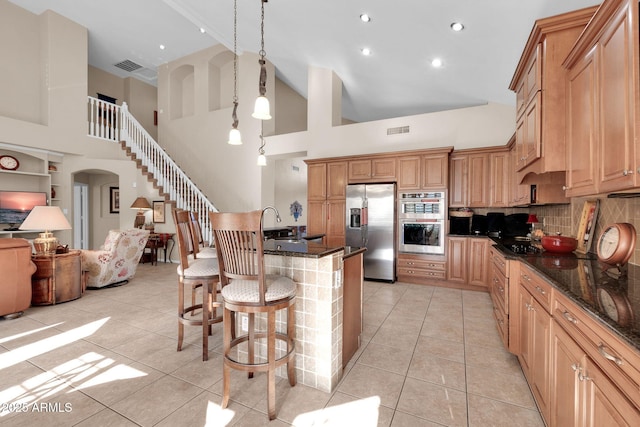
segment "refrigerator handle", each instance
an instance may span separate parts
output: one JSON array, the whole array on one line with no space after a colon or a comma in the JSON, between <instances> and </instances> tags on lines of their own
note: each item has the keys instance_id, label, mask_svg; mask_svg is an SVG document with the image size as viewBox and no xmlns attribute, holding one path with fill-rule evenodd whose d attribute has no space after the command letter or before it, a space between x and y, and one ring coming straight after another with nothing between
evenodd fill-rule
<instances>
[{"instance_id":1,"label":"refrigerator handle","mask_svg":"<svg viewBox=\"0 0 640 427\"><path fill-rule=\"evenodd\" d=\"M368 201L366 198L363 200L362 215L362 225L361 229L362 241L362 247L366 247L368 243Z\"/></svg>"}]
</instances>

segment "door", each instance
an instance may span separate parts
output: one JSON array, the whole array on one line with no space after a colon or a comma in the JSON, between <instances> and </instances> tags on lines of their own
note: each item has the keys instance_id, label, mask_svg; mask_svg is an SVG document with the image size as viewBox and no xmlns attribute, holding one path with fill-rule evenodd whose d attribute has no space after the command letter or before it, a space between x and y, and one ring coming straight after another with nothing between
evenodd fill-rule
<instances>
[{"instance_id":1,"label":"door","mask_svg":"<svg viewBox=\"0 0 640 427\"><path fill-rule=\"evenodd\" d=\"M366 186L365 190L367 207L366 246L367 250L364 254L364 266L365 278L389 281L395 281L395 253L394 246L395 240L394 236L395 230L395 184L372 184Z\"/></svg>"},{"instance_id":2,"label":"door","mask_svg":"<svg viewBox=\"0 0 640 427\"><path fill-rule=\"evenodd\" d=\"M88 184L74 183L74 221L73 219L74 248L79 249L89 249L89 234L88 230L89 210Z\"/></svg>"}]
</instances>

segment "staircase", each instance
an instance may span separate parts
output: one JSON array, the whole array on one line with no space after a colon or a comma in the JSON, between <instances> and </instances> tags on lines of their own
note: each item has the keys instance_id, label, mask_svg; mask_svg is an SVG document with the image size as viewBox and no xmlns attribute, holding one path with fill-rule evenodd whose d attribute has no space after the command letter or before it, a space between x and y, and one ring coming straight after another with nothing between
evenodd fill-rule
<instances>
[{"instance_id":1,"label":"staircase","mask_svg":"<svg viewBox=\"0 0 640 427\"><path fill-rule=\"evenodd\" d=\"M88 97L89 126L88 131L89 136L119 143L128 156L135 162L142 173L166 201L176 208L197 212L201 226L204 239L211 242L213 237L209 217L209 212L217 212L216 208L181 169L148 133L130 113L126 103L119 106L92 97Z\"/></svg>"}]
</instances>

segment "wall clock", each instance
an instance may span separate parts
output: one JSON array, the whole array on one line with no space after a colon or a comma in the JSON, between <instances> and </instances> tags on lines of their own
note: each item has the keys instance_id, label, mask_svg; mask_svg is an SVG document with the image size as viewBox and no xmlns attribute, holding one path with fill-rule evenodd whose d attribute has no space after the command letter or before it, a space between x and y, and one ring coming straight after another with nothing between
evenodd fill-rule
<instances>
[{"instance_id":1,"label":"wall clock","mask_svg":"<svg viewBox=\"0 0 640 427\"><path fill-rule=\"evenodd\" d=\"M15 157L8 155L3 155L1 156L0 157L0 168L4 170L17 170L19 166L19 162Z\"/></svg>"},{"instance_id":2,"label":"wall clock","mask_svg":"<svg viewBox=\"0 0 640 427\"><path fill-rule=\"evenodd\" d=\"M633 225L629 223L615 223L606 227L599 238L597 246L597 251L598 259L605 264L619 266L626 264L635 249L636 239L636 231Z\"/></svg>"}]
</instances>

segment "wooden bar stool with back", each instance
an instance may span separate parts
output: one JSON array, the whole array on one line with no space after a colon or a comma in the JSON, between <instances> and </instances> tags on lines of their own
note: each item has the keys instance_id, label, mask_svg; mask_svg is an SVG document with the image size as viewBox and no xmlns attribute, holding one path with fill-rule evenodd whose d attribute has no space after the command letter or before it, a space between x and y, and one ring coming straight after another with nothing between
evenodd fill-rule
<instances>
[{"instance_id":1,"label":"wooden bar stool with back","mask_svg":"<svg viewBox=\"0 0 640 427\"><path fill-rule=\"evenodd\" d=\"M175 222L177 239L180 257L180 264L177 268L178 280L178 343L177 350L181 352L185 325L202 326L202 343L203 361L208 360L208 337L212 332L211 325L222 321L222 316L217 314L217 308L221 308L221 302L216 298L219 281L218 264L216 258L197 258L194 253L191 226L191 217L189 211L175 209L171 212ZM192 305L185 308L184 297L184 289L185 285L192 287ZM193 296L197 287L202 287L202 304L193 304ZM202 320L187 319L185 314L190 313L202 308Z\"/></svg>"},{"instance_id":2,"label":"wooden bar stool with back","mask_svg":"<svg viewBox=\"0 0 640 427\"><path fill-rule=\"evenodd\" d=\"M209 212L218 256L222 299L223 303L224 356L223 367L223 397L221 405L223 409L228 406L230 394L230 368L246 372L251 379L254 372L267 372L267 392L268 414L270 420L276 419L275 396L275 376L277 367L287 364L287 376L291 387L296 385L295 358L295 312L296 284L292 279L278 275L265 274L263 247L262 210L243 213L221 213ZM248 332L240 336L236 335L236 313L245 313L248 317ZM286 325L286 333L276 331L276 312L287 308ZM257 323L267 327L257 331L255 330ZM276 350L276 341L284 343L280 348ZM266 320L264 314L256 319L256 314L266 313Z\"/></svg>"}]
</instances>

